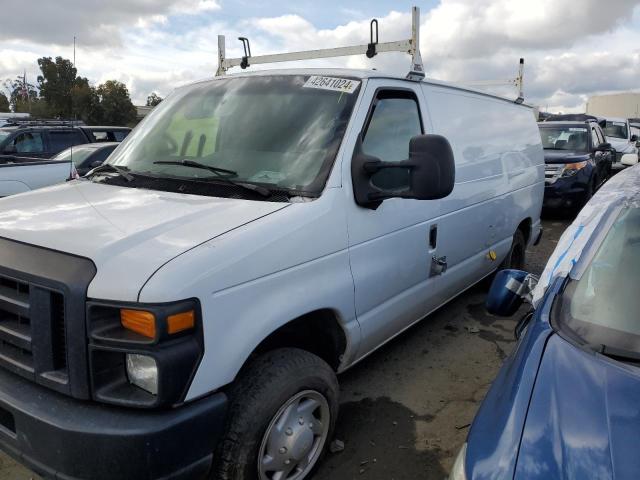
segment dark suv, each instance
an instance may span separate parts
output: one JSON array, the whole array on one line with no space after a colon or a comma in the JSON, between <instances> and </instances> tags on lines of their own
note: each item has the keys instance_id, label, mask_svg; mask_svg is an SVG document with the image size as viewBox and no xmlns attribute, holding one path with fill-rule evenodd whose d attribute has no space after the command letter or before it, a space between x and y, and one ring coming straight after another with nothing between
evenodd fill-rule
<instances>
[{"instance_id":1,"label":"dark suv","mask_svg":"<svg viewBox=\"0 0 640 480\"><path fill-rule=\"evenodd\" d=\"M125 127L97 126L87 126L61 122L25 122L11 125L0 128L0 155L15 155L39 158L50 158L71 146L102 141L122 141L132 129Z\"/></svg>"},{"instance_id":2,"label":"dark suv","mask_svg":"<svg viewBox=\"0 0 640 480\"><path fill-rule=\"evenodd\" d=\"M547 121L539 123L545 157L545 190L543 207L548 208L581 208L610 176L612 163L612 147L605 139L604 133L596 120L587 120L585 121Z\"/></svg>"}]
</instances>

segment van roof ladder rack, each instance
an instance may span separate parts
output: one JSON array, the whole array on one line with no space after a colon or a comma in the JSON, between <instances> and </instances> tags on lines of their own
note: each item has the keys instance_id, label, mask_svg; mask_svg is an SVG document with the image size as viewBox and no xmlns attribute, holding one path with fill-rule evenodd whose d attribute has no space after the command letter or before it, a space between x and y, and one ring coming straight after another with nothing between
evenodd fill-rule
<instances>
[{"instance_id":1,"label":"van roof ladder rack","mask_svg":"<svg viewBox=\"0 0 640 480\"><path fill-rule=\"evenodd\" d=\"M251 55L249 40L244 37L240 37L244 51L244 56L239 58L226 58L225 35L218 35L218 68L215 76L223 76L230 68L238 66L244 69L252 65L338 57L365 54L369 59L381 52L396 52L407 53L412 56L412 62L407 78L418 81L423 79L425 74L419 47L420 11L418 7L412 7L412 31L409 39L399 41L378 43L378 22L375 18L370 25L370 43L361 45L322 49L256 56Z\"/></svg>"}]
</instances>

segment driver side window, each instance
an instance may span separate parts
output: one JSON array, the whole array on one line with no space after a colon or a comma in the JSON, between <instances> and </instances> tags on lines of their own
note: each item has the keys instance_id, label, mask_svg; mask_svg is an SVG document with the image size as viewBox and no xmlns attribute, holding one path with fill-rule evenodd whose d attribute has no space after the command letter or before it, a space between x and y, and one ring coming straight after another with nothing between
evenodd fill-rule
<instances>
[{"instance_id":1,"label":"driver side window","mask_svg":"<svg viewBox=\"0 0 640 480\"><path fill-rule=\"evenodd\" d=\"M378 94L374 102L363 140L363 150L366 154L374 156L385 162L400 162L408 159L409 153L409 145L411 138L423 133L422 123L417 98L413 92L401 91L383 91ZM403 190L409 187L409 171L404 169L383 169L372 176L371 181L375 186L389 190Z\"/></svg>"},{"instance_id":2,"label":"driver side window","mask_svg":"<svg viewBox=\"0 0 640 480\"><path fill-rule=\"evenodd\" d=\"M37 132L24 132L19 135L14 139L13 144L16 149L16 153L40 153L44 151L44 147L41 133Z\"/></svg>"}]
</instances>

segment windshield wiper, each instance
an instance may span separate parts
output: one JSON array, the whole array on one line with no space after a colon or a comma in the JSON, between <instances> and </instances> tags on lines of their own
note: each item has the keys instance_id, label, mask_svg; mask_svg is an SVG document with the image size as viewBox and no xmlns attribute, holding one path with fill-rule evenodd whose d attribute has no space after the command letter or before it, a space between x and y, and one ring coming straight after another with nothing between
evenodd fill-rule
<instances>
[{"instance_id":1,"label":"windshield wiper","mask_svg":"<svg viewBox=\"0 0 640 480\"><path fill-rule=\"evenodd\" d=\"M236 182L229 177L237 176L237 172L222 168L208 165L198 162L190 160L181 160L179 161L155 161L154 164L167 165L175 165L201 169L210 171L216 175L217 179L240 188L246 189L259 194L264 197L268 197L271 196L271 191L264 187L249 183Z\"/></svg>"},{"instance_id":2,"label":"windshield wiper","mask_svg":"<svg viewBox=\"0 0 640 480\"><path fill-rule=\"evenodd\" d=\"M107 163L103 163L103 164L93 169L88 175L92 175L96 173L110 171L118 174L127 180L128 183L134 180L134 177L128 173L128 168Z\"/></svg>"},{"instance_id":3,"label":"windshield wiper","mask_svg":"<svg viewBox=\"0 0 640 480\"><path fill-rule=\"evenodd\" d=\"M636 363L640 363L640 353L632 350L622 349L602 344L596 350L603 355L616 359L630 361Z\"/></svg>"}]
</instances>

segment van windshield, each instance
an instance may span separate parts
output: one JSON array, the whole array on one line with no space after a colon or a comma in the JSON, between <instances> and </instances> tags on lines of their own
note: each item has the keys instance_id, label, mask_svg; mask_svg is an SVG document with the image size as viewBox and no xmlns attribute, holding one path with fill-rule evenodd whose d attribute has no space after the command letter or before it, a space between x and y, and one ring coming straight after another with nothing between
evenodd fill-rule
<instances>
[{"instance_id":1,"label":"van windshield","mask_svg":"<svg viewBox=\"0 0 640 480\"><path fill-rule=\"evenodd\" d=\"M559 310L555 316L560 326L568 329L587 344L599 347L604 345L610 349L636 352L640 355L640 297L637 292L640 281L640 207L624 209L607 234L591 262L579 280L571 280L562 295Z\"/></svg>"},{"instance_id":2,"label":"van windshield","mask_svg":"<svg viewBox=\"0 0 640 480\"><path fill-rule=\"evenodd\" d=\"M561 150L580 151L588 151L588 132L586 128L565 126L545 127L540 126L540 131L544 150L545 149Z\"/></svg>"},{"instance_id":3,"label":"van windshield","mask_svg":"<svg viewBox=\"0 0 640 480\"><path fill-rule=\"evenodd\" d=\"M610 137L626 139L628 138L627 133L627 127L626 123L622 122L610 121L606 121L606 127L604 128L604 132L606 136Z\"/></svg>"},{"instance_id":4,"label":"van windshield","mask_svg":"<svg viewBox=\"0 0 640 480\"><path fill-rule=\"evenodd\" d=\"M217 174L209 170L186 165L173 165L159 162L194 162L225 171L225 175L235 182L263 185L268 188L315 194L321 193L340 145L358 93L360 82L352 79L341 79L349 84L349 88L339 91L309 83L320 77L272 75L251 77L219 79L180 89L163 101L127 139L108 163L126 168L132 173L150 174L154 176L196 181L211 180L214 187Z\"/></svg>"}]
</instances>

